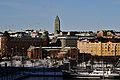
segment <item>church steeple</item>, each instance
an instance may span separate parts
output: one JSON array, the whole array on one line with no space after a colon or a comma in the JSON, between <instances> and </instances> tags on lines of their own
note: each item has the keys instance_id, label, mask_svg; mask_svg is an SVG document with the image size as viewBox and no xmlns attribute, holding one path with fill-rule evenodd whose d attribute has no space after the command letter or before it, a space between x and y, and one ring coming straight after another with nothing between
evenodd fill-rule
<instances>
[{"instance_id":1,"label":"church steeple","mask_svg":"<svg viewBox=\"0 0 120 80\"><path fill-rule=\"evenodd\" d=\"M54 32L55 34L59 34L60 32L60 20L58 16L56 16L54 24Z\"/></svg>"}]
</instances>

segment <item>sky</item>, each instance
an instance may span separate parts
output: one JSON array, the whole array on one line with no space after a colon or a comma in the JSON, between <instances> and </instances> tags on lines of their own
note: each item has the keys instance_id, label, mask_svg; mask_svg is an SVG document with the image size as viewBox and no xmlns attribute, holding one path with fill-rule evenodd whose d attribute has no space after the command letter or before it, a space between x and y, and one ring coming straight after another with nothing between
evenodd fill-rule
<instances>
[{"instance_id":1,"label":"sky","mask_svg":"<svg viewBox=\"0 0 120 80\"><path fill-rule=\"evenodd\" d=\"M33 29L37 30L42 29L48 30L49 32L53 32L54 30L54 21L56 16L58 15L60 19L61 23L61 30L64 31L90 31L107 30L107 29L112 30L120 31L120 0L0 0L0 31L11 30L18 30Z\"/></svg>"}]
</instances>

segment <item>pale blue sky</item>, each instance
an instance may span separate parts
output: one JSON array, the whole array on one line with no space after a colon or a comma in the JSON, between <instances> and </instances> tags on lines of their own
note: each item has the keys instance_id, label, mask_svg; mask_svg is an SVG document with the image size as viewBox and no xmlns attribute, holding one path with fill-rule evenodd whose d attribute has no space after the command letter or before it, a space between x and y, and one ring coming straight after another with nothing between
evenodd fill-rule
<instances>
[{"instance_id":1,"label":"pale blue sky","mask_svg":"<svg viewBox=\"0 0 120 80\"><path fill-rule=\"evenodd\" d=\"M49 32L53 32L54 30L54 20L56 15L58 15L60 17L61 23L61 29L64 31L68 31L66 30L72 31L70 30L82 31L82 30L86 31L90 30L95 31L103 29L111 29L115 30L120 31L120 0L0 0L0 26L1 30L0 31L11 29L15 30L19 29L45 29L49 31Z\"/></svg>"}]
</instances>

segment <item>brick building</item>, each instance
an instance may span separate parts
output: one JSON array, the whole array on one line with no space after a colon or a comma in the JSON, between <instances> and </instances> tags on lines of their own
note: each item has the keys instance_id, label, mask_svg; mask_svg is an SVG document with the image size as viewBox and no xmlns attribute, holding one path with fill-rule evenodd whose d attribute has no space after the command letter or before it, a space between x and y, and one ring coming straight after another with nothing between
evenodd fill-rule
<instances>
[{"instance_id":1,"label":"brick building","mask_svg":"<svg viewBox=\"0 0 120 80\"><path fill-rule=\"evenodd\" d=\"M23 37L23 31L21 34L19 33L20 36L14 37L10 37L10 34L7 32L6 32L1 36L0 37L0 50L1 56L8 56L21 55L25 55L26 57L27 53L27 49L32 45L33 46L39 47L37 46L48 46L48 42L49 44L48 40L48 36L46 35L42 35L39 37L35 36L37 37L27 36L29 35L25 36L25 34Z\"/></svg>"},{"instance_id":2,"label":"brick building","mask_svg":"<svg viewBox=\"0 0 120 80\"><path fill-rule=\"evenodd\" d=\"M33 59L37 59L42 58L42 59L47 57L48 56L53 59L59 59L70 58L74 60L76 60L78 57L78 49L74 47L64 47L66 48L58 47L40 47L42 48L38 47L30 47L28 50L27 54L29 58Z\"/></svg>"},{"instance_id":3,"label":"brick building","mask_svg":"<svg viewBox=\"0 0 120 80\"><path fill-rule=\"evenodd\" d=\"M39 47L30 46L28 50L27 49L27 54L28 58L33 59L42 59L42 49L43 48Z\"/></svg>"}]
</instances>

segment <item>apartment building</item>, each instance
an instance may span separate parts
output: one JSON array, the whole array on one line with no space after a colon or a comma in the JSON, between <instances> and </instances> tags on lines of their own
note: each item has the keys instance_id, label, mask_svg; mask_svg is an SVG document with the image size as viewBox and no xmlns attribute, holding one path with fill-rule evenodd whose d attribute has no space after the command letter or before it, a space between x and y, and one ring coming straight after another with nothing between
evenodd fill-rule
<instances>
[{"instance_id":1,"label":"apartment building","mask_svg":"<svg viewBox=\"0 0 120 80\"><path fill-rule=\"evenodd\" d=\"M89 40L87 39L85 40L78 40L77 43L77 48L78 48L80 53L86 53L90 54L94 56L120 56L120 42L111 41L107 40L109 41L104 41L104 42L97 40L99 39L94 39L90 40L89 38Z\"/></svg>"}]
</instances>

